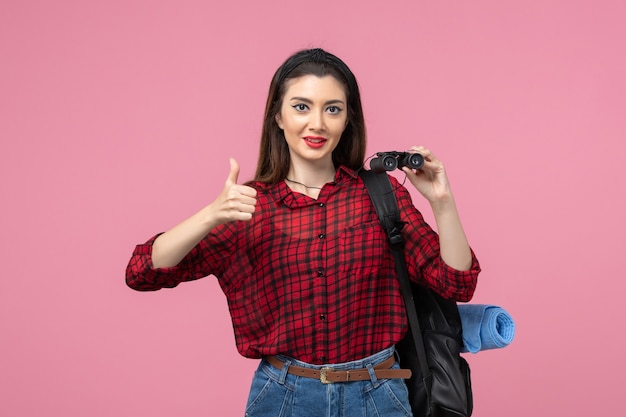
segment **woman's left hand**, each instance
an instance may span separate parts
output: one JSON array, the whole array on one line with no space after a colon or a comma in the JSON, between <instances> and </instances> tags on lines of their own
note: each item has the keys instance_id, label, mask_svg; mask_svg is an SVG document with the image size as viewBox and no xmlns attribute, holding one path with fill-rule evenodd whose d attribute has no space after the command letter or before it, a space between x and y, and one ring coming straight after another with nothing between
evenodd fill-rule
<instances>
[{"instance_id":1,"label":"woman's left hand","mask_svg":"<svg viewBox=\"0 0 626 417\"><path fill-rule=\"evenodd\" d=\"M426 148L420 146L411 148L409 152L419 152L424 158L424 165L418 170L402 167L408 179L415 187L429 202L433 211L437 225L439 237L441 256L445 263L455 269L465 271L472 267L472 254L459 217L443 163L439 160Z\"/></svg>"},{"instance_id":2,"label":"woman's left hand","mask_svg":"<svg viewBox=\"0 0 626 417\"><path fill-rule=\"evenodd\" d=\"M414 153L418 151L424 158L424 165L419 170L414 170L404 166L402 169L406 174L408 179L413 185L431 204L442 203L452 199L452 194L443 163L429 150L421 146L414 146L408 152Z\"/></svg>"}]
</instances>

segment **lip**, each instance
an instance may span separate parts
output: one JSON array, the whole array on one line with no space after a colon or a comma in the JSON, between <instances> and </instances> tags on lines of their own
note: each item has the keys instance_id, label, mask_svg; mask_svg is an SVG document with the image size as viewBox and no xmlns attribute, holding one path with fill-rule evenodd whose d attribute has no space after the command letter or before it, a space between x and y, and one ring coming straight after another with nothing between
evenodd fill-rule
<instances>
[{"instance_id":1,"label":"lip","mask_svg":"<svg viewBox=\"0 0 626 417\"><path fill-rule=\"evenodd\" d=\"M319 148L323 146L327 141L327 139L323 137L313 136L307 136L303 138L308 147L315 148Z\"/></svg>"}]
</instances>

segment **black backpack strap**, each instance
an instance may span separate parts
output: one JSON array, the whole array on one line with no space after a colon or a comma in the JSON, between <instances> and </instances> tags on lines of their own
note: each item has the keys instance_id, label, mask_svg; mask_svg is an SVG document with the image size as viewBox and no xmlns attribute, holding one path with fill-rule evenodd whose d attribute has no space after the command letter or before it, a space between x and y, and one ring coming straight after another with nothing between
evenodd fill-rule
<instances>
[{"instance_id":1,"label":"black backpack strap","mask_svg":"<svg viewBox=\"0 0 626 417\"><path fill-rule=\"evenodd\" d=\"M369 170L361 169L359 173L368 191L382 225L388 236L395 262L398 277L407 312L408 319L414 344L418 354L419 364L428 396L430 396L431 381L432 377L428 364L421 330L416 309L403 251L404 242L400 231L404 225L400 218L400 214L392 184L386 172L376 173Z\"/></svg>"},{"instance_id":2,"label":"black backpack strap","mask_svg":"<svg viewBox=\"0 0 626 417\"><path fill-rule=\"evenodd\" d=\"M377 173L367 170L361 170L360 175L368 191L377 213L382 226L387 234L392 248L397 246L402 247L404 243L401 231L403 224L400 219L400 215L396 199L387 173Z\"/></svg>"}]
</instances>

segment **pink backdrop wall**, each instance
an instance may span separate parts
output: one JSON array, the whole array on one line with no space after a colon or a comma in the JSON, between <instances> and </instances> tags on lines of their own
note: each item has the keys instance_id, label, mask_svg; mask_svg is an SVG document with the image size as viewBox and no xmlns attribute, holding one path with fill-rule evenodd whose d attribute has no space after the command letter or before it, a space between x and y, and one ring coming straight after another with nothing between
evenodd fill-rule
<instances>
[{"instance_id":1,"label":"pink backdrop wall","mask_svg":"<svg viewBox=\"0 0 626 417\"><path fill-rule=\"evenodd\" d=\"M360 79L372 152L425 143L446 162L468 234L484 268L474 302L504 305L518 323L516 341L506 349L471 355L477 417L619 415L623 388L624 311L621 305L626 286L623 272L625 224L624 182L626 93L624 49L626 8L621 1L557 0L510 2L491 0L459 1L320 1L312 3L273 1L22 0L0 2L0 232L0 350L0 416L241 416L255 363L237 355L224 297L213 277L147 295L126 289L123 272L134 245L186 217L217 195L228 172L228 156L235 156L243 166L242 179L252 176L266 90L273 71L292 51L318 45L343 57Z\"/></svg>"}]
</instances>

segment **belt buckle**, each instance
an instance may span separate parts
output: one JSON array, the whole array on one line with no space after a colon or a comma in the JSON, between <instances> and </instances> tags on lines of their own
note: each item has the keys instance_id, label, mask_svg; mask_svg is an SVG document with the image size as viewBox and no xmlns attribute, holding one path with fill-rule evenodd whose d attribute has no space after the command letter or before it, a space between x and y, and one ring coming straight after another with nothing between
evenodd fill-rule
<instances>
[{"instance_id":1,"label":"belt buckle","mask_svg":"<svg viewBox=\"0 0 626 417\"><path fill-rule=\"evenodd\" d=\"M322 384L330 384L334 382L327 379L327 371L331 371L333 369L329 367L324 367L320 369L320 380Z\"/></svg>"}]
</instances>

